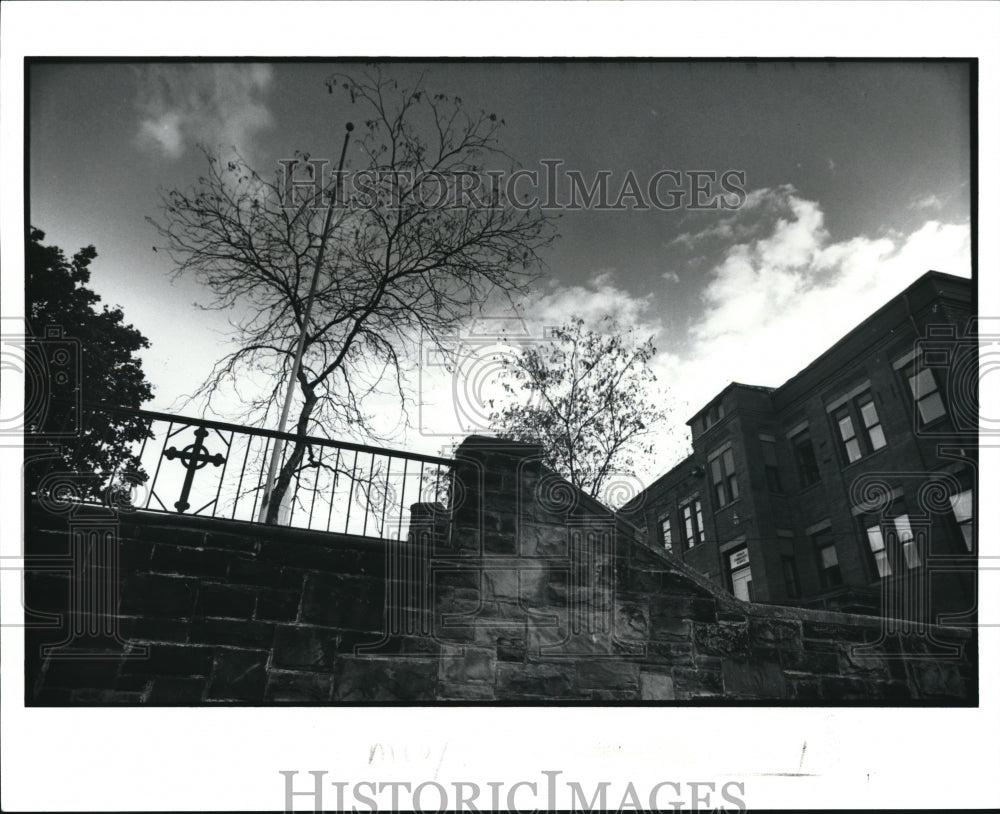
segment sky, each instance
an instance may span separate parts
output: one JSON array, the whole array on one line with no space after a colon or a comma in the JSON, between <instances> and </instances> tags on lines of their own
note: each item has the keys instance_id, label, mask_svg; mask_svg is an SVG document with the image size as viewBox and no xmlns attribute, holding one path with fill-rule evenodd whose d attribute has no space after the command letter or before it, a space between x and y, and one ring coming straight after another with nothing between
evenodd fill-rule
<instances>
[{"instance_id":1,"label":"sky","mask_svg":"<svg viewBox=\"0 0 1000 814\"><path fill-rule=\"evenodd\" d=\"M727 171L745 195L724 198L736 208L693 208L690 189L678 208L559 211L557 241L543 253L544 273L533 296L522 304L530 332L577 314L595 322L606 313L653 340L659 352L652 363L672 414L638 477L644 483L663 473L685 453L688 419L730 381L777 386L928 269L970 276L970 77L965 63L917 61L570 61L390 62L381 69L401 82L453 94L504 119L501 146L525 168L545 172L544 160L593 180L605 171L613 197L631 172L644 190L658 171L714 173L713 195ZM69 254L90 243L98 249L90 285L151 340L142 362L156 394L148 408L201 414L201 404L183 403L226 350L224 315L196 309L207 297L192 279L171 280L171 261L151 249L159 238L145 217L157 215L160 190L191 187L204 167L199 145L240 153L264 173L299 150L335 161L350 109L328 94L323 83L332 72L356 72L364 66L350 63L90 63L32 64L28 97L30 222ZM476 428L475 410L455 407L478 396L467 391L474 369L454 376L424 367L412 381L417 405L406 428L386 400L378 405L394 447L437 453ZM216 417L234 419L236 404L216 409Z\"/></svg>"},{"instance_id":2,"label":"sky","mask_svg":"<svg viewBox=\"0 0 1000 814\"><path fill-rule=\"evenodd\" d=\"M662 381L696 407L731 379L777 385L929 267L959 273L968 265L969 197L967 80L962 69L922 63L798 63L777 64L637 63L425 66L428 79L505 117L505 145L525 166L555 156L583 172L656 168L745 170L748 205L734 212L563 213L560 240L546 256L548 284L535 311L543 321L571 310L615 310L656 331ZM190 306L201 293L184 282L172 285L144 217L156 211L156 187L191 184L201 170L193 144L232 142L264 167L298 148L333 156L344 122L322 86L328 68L279 64L257 74L242 68L169 82L145 66L64 66L34 75L25 106L20 98L25 55L372 54L971 56L980 64L979 223L995 223L998 55L999 7L988 3L480 3L182 4L6 2L0 16L3 267L3 314L17 313L22 168L30 172L31 220L67 251L94 243L93 286L153 341L144 362L162 408L193 387L223 350L211 318ZM841 806L996 802L988 778L997 761L993 686L984 682L975 716L949 710L589 708L584 716L576 709L339 709L227 710L225 726L205 726L205 710L176 708L110 716L102 710L23 710L17 669L3 671L5 806L69 810L83 798L100 809L158 806L207 809L278 799L278 769L324 769L339 777L368 776L372 740L441 750L432 772L441 779L534 777L539 765L566 770L567 776L687 781L739 777L756 805L789 808L818 797ZM988 227L979 233L981 309L997 307L997 254ZM20 653L18 584L5 582L3 647ZM19 554L17 489L6 488L4 556ZM982 446L981 494L996 494L996 467L989 444ZM959 748L941 751L933 740L942 726L959 727ZM989 569L982 569L982 620L996 611ZM0 455L0 479L17 484L20 458ZM996 667L995 650L984 628L979 652L984 672ZM442 442L413 430L398 446L416 449ZM157 756L134 748L136 730L153 734ZM754 732L754 747L715 732L732 727ZM211 747L192 758L188 744L193 730ZM986 501L980 529L995 528L995 514ZM669 447L653 469L656 475L674 462ZM30 127L23 167L21 109ZM661 735L683 730L683 749ZM3 405L14 390L4 369ZM69 782L49 783L53 764Z\"/></svg>"}]
</instances>

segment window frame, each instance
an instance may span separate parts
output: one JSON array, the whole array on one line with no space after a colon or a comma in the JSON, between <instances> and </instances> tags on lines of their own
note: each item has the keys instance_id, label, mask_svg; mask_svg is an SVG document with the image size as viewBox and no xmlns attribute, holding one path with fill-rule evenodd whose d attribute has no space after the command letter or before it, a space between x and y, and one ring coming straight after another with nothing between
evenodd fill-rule
<instances>
[{"instance_id":1,"label":"window frame","mask_svg":"<svg viewBox=\"0 0 1000 814\"><path fill-rule=\"evenodd\" d=\"M672 552L673 548L672 537L672 520L669 513L658 517L658 523L660 542L663 549L668 552Z\"/></svg>"},{"instance_id":2,"label":"window frame","mask_svg":"<svg viewBox=\"0 0 1000 814\"><path fill-rule=\"evenodd\" d=\"M844 585L843 573L839 561L839 554L836 543L836 539L829 526L811 533L810 538L815 553L820 586L821 591L831 590ZM832 566L825 566L822 554L826 550L833 550L834 562ZM835 580L830 577L831 573L836 575Z\"/></svg>"},{"instance_id":3,"label":"window frame","mask_svg":"<svg viewBox=\"0 0 1000 814\"><path fill-rule=\"evenodd\" d=\"M869 387L854 396L844 400L828 411L834 426L834 434L836 439L842 466L849 466L889 446L875 400Z\"/></svg>"},{"instance_id":4,"label":"window frame","mask_svg":"<svg viewBox=\"0 0 1000 814\"><path fill-rule=\"evenodd\" d=\"M925 565L920 547L920 541L914 532L910 516L903 506L899 506L880 516L868 515L861 518L866 544L865 548L870 569L875 579L880 581L893 576L898 576L923 567ZM876 539L880 547L876 548Z\"/></svg>"},{"instance_id":5,"label":"window frame","mask_svg":"<svg viewBox=\"0 0 1000 814\"><path fill-rule=\"evenodd\" d=\"M749 549L745 544L725 552L728 579L730 592L739 599L743 599L736 594L734 577L738 574L745 572L749 575L750 579L746 581L747 591L747 598L741 601L754 601L752 584L753 580L752 564L750 560ZM732 564L732 558L738 554L746 552L746 563L734 567Z\"/></svg>"},{"instance_id":6,"label":"window frame","mask_svg":"<svg viewBox=\"0 0 1000 814\"><path fill-rule=\"evenodd\" d=\"M817 484L822 480L809 426L792 435L788 440L792 447L800 489L806 489ZM808 460L804 460L803 451L808 451ZM806 481L807 474L813 475L813 479Z\"/></svg>"},{"instance_id":7,"label":"window frame","mask_svg":"<svg viewBox=\"0 0 1000 814\"><path fill-rule=\"evenodd\" d=\"M795 599L801 598L802 595L801 582L796 561L794 555L784 554L781 557L781 565L785 591L788 598Z\"/></svg>"},{"instance_id":8,"label":"window frame","mask_svg":"<svg viewBox=\"0 0 1000 814\"><path fill-rule=\"evenodd\" d=\"M919 429L936 424L950 416L944 389L932 367L920 364L919 356L910 353L893 364L902 379L902 387L912 403L914 419L919 422L914 429ZM921 405L932 401L936 400L941 412L931 418L925 418ZM922 393L917 383L922 376L925 382L929 377L932 388Z\"/></svg>"},{"instance_id":9,"label":"window frame","mask_svg":"<svg viewBox=\"0 0 1000 814\"><path fill-rule=\"evenodd\" d=\"M681 504L679 508L682 521L682 527L684 535L684 551L689 550L705 541L704 524L700 496L694 496Z\"/></svg>"},{"instance_id":10,"label":"window frame","mask_svg":"<svg viewBox=\"0 0 1000 814\"><path fill-rule=\"evenodd\" d=\"M760 436L759 440L761 447L761 458L763 462L765 482L769 492L776 494L784 494L781 482L780 469L778 464L777 445L776 439L771 437L765 438Z\"/></svg>"},{"instance_id":11,"label":"window frame","mask_svg":"<svg viewBox=\"0 0 1000 814\"><path fill-rule=\"evenodd\" d=\"M960 537L969 554L975 553L976 544L975 535L976 530L973 488L969 487L949 497L952 520L958 529ZM967 494L968 516L964 519L960 518L956 509L956 499L960 499ZM968 537L965 532L967 528L969 532Z\"/></svg>"},{"instance_id":12,"label":"window frame","mask_svg":"<svg viewBox=\"0 0 1000 814\"><path fill-rule=\"evenodd\" d=\"M729 446L712 455L709 459L709 469L711 474L716 511L739 499L740 495L732 446Z\"/></svg>"}]
</instances>

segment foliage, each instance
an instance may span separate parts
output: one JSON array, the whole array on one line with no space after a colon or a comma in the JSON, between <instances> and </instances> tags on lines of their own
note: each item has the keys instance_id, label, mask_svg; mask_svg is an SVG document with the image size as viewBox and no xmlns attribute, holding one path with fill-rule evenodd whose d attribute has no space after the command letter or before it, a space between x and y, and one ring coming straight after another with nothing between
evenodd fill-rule
<instances>
[{"instance_id":1,"label":"foliage","mask_svg":"<svg viewBox=\"0 0 1000 814\"><path fill-rule=\"evenodd\" d=\"M30 331L25 345L28 373L26 440L32 445L28 456L38 458L25 467L25 493L36 493L43 476L49 473L68 471L87 477L72 479L81 497L99 499L112 482L123 478L140 483L148 477L129 450L134 443L150 436L147 423L138 418L102 411L80 413L80 403L137 409L153 395L136 353L150 344L132 325L126 324L121 308L96 307L102 298L85 285L90 281L90 264L98 255L93 245L83 248L68 261L60 247L43 245L44 232L32 226L26 251L26 315Z\"/></svg>"},{"instance_id":2,"label":"foliage","mask_svg":"<svg viewBox=\"0 0 1000 814\"><path fill-rule=\"evenodd\" d=\"M220 361L195 396L210 402L224 387L264 381L260 394L241 394L246 408L242 420L266 423L279 411L301 331L307 330L302 364L296 374L295 434L329 434L351 429L376 439L378 434L364 403L370 394L395 393L405 414L409 394L405 375L422 342L434 343L444 354L452 350L443 338L488 298L522 293L533 278L539 249L551 240L549 225L541 213L504 206L428 206L427 189L398 179L431 177L448 188L447 198L454 201L458 186L505 158L496 140L502 123L495 114L467 109L458 97L407 88L377 73L356 79L337 75L328 81L329 92L342 94L358 107L359 132L346 167L353 179L366 178L366 201L337 189L336 173L326 172L321 196L304 195L301 187L288 191L279 170L273 182L262 177L241 158L226 161L208 154L208 172L191 192L171 191L162 197L163 222L153 221L176 265L176 274L192 274L212 295L208 308L230 311L235 349ZM268 510L270 522L277 518L277 506L303 461L304 448L298 443L281 468ZM312 319L304 326L308 291L319 252L328 243L317 279Z\"/></svg>"},{"instance_id":3,"label":"foliage","mask_svg":"<svg viewBox=\"0 0 1000 814\"><path fill-rule=\"evenodd\" d=\"M501 437L543 445L546 463L576 486L594 497L606 499L613 479L634 474L640 456L652 453L651 435L668 414L662 395L651 390L656 379L648 364L656 352L651 339L634 346L631 329L624 333L610 317L603 318L598 330L590 330L581 317L572 317L566 324L552 330L548 341L524 347L518 354L501 358L501 379L506 393L520 398L491 413L491 428Z\"/></svg>"}]
</instances>

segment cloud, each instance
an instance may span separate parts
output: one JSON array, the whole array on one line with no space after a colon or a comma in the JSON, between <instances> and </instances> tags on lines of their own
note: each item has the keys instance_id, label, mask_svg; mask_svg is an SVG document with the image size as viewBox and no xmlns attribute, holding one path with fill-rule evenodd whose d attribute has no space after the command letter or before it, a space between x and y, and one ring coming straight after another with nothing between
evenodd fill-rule
<instances>
[{"instance_id":1,"label":"cloud","mask_svg":"<svg viewBox=\"0 0 1000 814\"><path fill-rule=\"evenodd\" d=\"M543 326L554 326L563 324L572 316L579 316L589 325L595 326L605 317L610 317L622 326L636 328L643 336L658 333L660 325L650 317L653 293L638 298L614 283L614 270L604 270L595 273L585 285L564 285L550 283L549 287L527 298L519 304L519 308L532 322Z\"/></svg>"},{"instance_id":2,"label":"cloud","mask_svg":"<svg viewBox=\"0 0 1000 814\"><path fill-rule=\"evenodd\" d=\"M943 202L939 197L932 193L928 195L915 199L908 205L908 209L913 210L920 210L927 209L937 211L943 209Z\"/></svg>"},{"instance_id":3,"label":"cloud","mask_svg":"<svg viewBox=\"0 0 1000 814\"><path fill-rule=\"evenodd\" d=\"M211 148L234 149L245 154L252 152L254 136L274 123L263 97L272 83L272 68L263 64L219 64L215 65L155 65L145 68L140 75L138 98L139 122L135 140L141 148L172 159L180 158L190 146L200 142Z\"/></svg>"},{"instance_id":4,"label":"cloud","mask_svg":"<svg viewBox=\"0 0 1000 814\"><path fill-rule=\"evenodd\" d=\"M862 236L832 242L819 203L802 198L791 186L752 192L755 211L747 214L755 235L726 248L711 270L701 295L704 309L691 326L683 354L662 355L658 361L663 379L679 383L692 414L731 381L772 386L780 385L927 270L933 269L967 277L971 275L969 226L929 220L911 234L893 232L874 238ZM769 213L762 221L757 212Z\"/></svg>"},{"instance_id":5,"label":"cloud","mask_svg":"<svg viewBox=\"0 0 1000 814\"><path fill-rule=\"evenodd\" d=\"M929 220L910 234L894 231L874 237L860 236L834 241L826 227L821 204L805 199L791 185L750 192L745 209L700 232L689 233L690 246L708 250L702 257L705 280L700 294L701 308L688 324L669 324L653 295L637 296L617 284L614 270L600 270L581 285L552 284L518 304L531 336L541 336L546 326L561 324L574 313L596 326L604 315L614 317L641 341L652 335L659 352L651 364L675 411L656 443L652 463L636 474L648 484L687 454L689 433L683 423L732 381L776 387L789 379L850 330L929 269L970 277L970 231L968 225ZM440 403L430 404L429 414L445 415L453 401L472 400L464 391L454 398L448 381L443 380L422 392L440 394ZM433 371L426 369L420 373L428 382Z\"/></svg>"},{"instance_id":6,"label":"cloud","mask_svg":"<svg viewBox=\"0 0 1000 814\"><path fill-rule=\"evenodd\" d=\"M663 279L673 283L679 283L680 279L679 275L673 271L666 271L661 275Z\"/></svg>"}]
</instances>

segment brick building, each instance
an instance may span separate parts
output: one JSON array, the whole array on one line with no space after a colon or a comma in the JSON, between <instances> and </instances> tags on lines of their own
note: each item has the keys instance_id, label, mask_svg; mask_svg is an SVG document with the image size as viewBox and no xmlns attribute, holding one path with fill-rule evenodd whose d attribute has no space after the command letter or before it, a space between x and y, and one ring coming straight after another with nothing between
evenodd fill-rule
<instances>
[{"instance_id":1,"label":"brick building","mask_svg":"<svg viewBox=\"0 0 1000 814\"><path fill-rule=\"evenodd\" d=\"M745 600L925 619L951 614L951 622L961 622L974 606L978 343L972 328L972 287L969 280L930 271L874 313L799 373L777 388L731 383L689 420L693 452L621 510L672 555Z\"/></svg>"}]
</instances>

